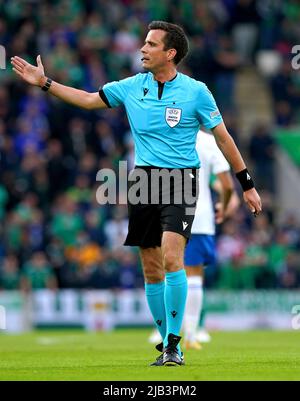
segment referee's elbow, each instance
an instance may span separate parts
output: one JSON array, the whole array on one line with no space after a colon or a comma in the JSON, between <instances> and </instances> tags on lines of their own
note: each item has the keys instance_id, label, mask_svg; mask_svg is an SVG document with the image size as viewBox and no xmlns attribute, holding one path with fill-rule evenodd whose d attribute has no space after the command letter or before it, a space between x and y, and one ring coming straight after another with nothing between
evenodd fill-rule
<instances>
[{"instance_id":1,"label":"referee's elbow","mask_svg":"<svg viewBox=\"0 0 300 401\"><path fill-rule=\"evenodd\" d=\"M95 108L94 106L95 102L93 95L93 93L85 92L83 97L82 100L82 107L87 110L91 110Z\"/></svg>"},{"instance_id":2,"label":"referee's elbow","mask_svg":"<svg viewBox=\"0 0 300 401\"><path fill-rule=\"evenodd\" d=\"M87 92L85 92L84 99L84 103L83 107L89 110L97 109L106 108L108 107L106 103L100 97L98 92L91 93Z\"/></svg>"}]
</instances>

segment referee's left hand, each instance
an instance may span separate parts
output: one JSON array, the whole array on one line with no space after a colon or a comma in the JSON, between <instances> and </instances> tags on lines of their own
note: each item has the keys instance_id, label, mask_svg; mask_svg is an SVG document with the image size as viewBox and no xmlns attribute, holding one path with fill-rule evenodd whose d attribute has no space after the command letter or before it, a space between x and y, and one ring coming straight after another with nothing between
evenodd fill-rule
<instances>
[{"instance_id":1,"label":"referee's left hand","mask_svg":"<svg viewBox=\"0 0 300 401\"><path fill-rule=\"evenodd\" d=\"M260 197L257 192L255 188L251 188L243 193L243 196L244 200L248 207L255 217L261 213L262 211L262 205Z\"/></svg>"}]
</instances>

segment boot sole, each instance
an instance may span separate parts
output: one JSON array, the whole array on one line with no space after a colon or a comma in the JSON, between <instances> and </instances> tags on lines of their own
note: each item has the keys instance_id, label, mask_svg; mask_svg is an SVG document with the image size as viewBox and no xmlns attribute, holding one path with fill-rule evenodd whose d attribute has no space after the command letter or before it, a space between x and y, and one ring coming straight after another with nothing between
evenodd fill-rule
<instances>
[{"instance_id":1,"label":"boot sole","mask_svg":"<svg viewBox=\"0 0 300 401\"><path fill-rule=\"evenodd\" d=\"M181 366L181 364L177 364L176 362L170 362L172 361L164 363L164 366Z\"/></svg>"}]
</instances>

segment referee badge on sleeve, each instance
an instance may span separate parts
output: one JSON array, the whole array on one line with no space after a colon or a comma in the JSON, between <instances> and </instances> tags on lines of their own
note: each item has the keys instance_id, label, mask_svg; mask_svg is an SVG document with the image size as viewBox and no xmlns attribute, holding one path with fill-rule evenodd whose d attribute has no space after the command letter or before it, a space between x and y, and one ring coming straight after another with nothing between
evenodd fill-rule
<instances>
[{"instance_id":1,"label":"referee badge on sleeve","mask_svg":"<svg viewBox=\"0 0 300 401\"><path fill-rule=\"evenodd\" d=\"M165 113L165 118L168 125L172 128L176 126L180 122L182 110L177 108L171 108L167 107Z\"/></svg>"}]
</instances>

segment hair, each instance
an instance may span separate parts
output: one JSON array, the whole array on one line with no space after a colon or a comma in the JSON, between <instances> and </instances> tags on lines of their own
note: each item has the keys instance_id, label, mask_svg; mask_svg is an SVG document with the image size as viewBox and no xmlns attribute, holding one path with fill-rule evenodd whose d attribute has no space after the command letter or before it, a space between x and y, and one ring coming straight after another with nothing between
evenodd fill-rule
<instances>
[{"instance_id":1,"label":"hair","mask_svg":"<svg viewBox=\"0 0 300 401\"><path fill-rule=\"evenodd\" d=\"M177 52L174 58L174 63L177 65L187 54L189 49L189 45L187 37L183 29L178 25L170 23L163 21L152 21L148 26L148 30L156 30L160 29L166 32L166 34L163 39L164 45L164 50L168 50L172 48L176 49Z\"/></svg>"}]
</instances>

